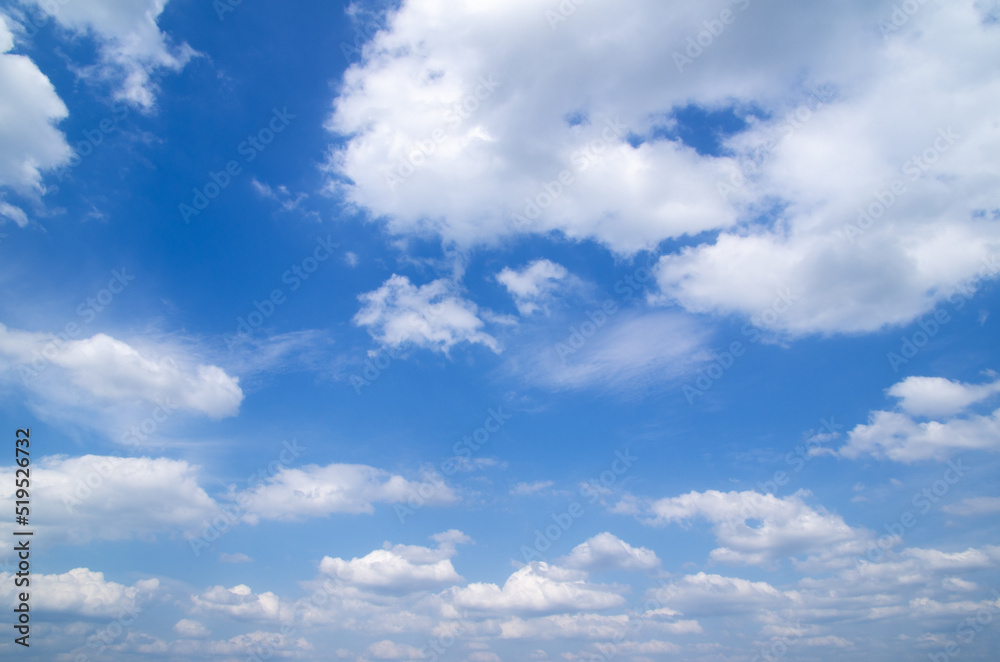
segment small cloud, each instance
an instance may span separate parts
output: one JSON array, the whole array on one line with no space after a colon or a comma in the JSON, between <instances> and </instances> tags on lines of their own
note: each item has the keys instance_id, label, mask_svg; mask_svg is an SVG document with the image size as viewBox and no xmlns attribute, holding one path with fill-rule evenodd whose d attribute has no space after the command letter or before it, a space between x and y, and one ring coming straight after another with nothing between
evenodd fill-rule
<instances>
[{"instance_id":1,"label":"small cloud","mask_svg":"<svg viewBox=\"0 0 1000 662\"><path fill-rule=\"evenodd\" d=\"M520 482L514 485L510 492L512 495L521 496L536 494L551 487L554 484L553 481L536 481L538 482L530 483Z\"/></svg>"},{"instance_id":2,"label":"small cloud","mask_svg":"<svg viewBox=\"0 0 1000 662\"><path fill-rule=\"evenodd\" d=\"M198 622L187 619L182 619L175 624L173 629L180 637L188 639L203 639L208 637L211 633L205 626Z\"/></svg>"},{"instance_id":3,"label":"small cloud","mask_svg":"<svg viewBox=\"0 0 1000 662\"><path fill-rule=\"evenodd\" d=\"M223 563L230 563L234 564L243 563L248 563L253 561L253 559L247 555L242 553L229 554L227 553L221 553L219 559L219 561Z\"/></svg>"}]
</instances>

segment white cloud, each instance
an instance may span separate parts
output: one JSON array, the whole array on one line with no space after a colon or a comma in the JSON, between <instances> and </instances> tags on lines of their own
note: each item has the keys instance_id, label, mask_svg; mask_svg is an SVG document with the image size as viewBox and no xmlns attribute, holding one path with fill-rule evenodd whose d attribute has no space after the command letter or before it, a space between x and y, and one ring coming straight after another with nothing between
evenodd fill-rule
<instances>
[{"instance_id":1,"label":"white cloud","mask_svg":"<svg viewBox=\"0 0 1000 662\"><path fill-rule=\"evenodd\" d=\"M54 126L68 115L68 111L49 80L27 56L9 54L15 43L9 25L10 19L0 12L0 87L6 91L0 100L0 115L5 119L0 125L0 186L10 186L24 190L41 190L41 171L53 169L67 162L72 154L63 134ZM15 221L19 226L26 225L27 219L22 210L0 200L0 214Z\"/></svg>"},{"instance_id":2,"label":"white cloud","mask_svg":"<svg viewBox=\"0 0 1000 662\"><path fill-rule=\"evenodd\" d=\"M11 381L15 379L58 407L85 407L99 411L110 404L147 403L146 409L151 411L153 405L165 405L170 412L177 409L218 418L236 415L244 397L237 380L217 366L203 364L176 347L157 346L141 351L127 343L102 333L79 340L61 338L54 334L13 330L0 324L0 375Z\"/></svg>"},{"instance_id":3,"label":"white cloud","mask_svg":"<svg viewBox=\"0 0 1000 662\"><path fill-rule=\"evenodd\" d=\"M635 548L607 531L597 535L578 545L564 558L559 561L559 565L585 570L599 570L616 569L634 571L652 570L660 565L660 561L654 551L643 547Z\"/></svg>"},{"instance_id":4,"label":"white cloud","mask_svg":"<svg viewBox=\"0 0 1000 662\"><path fill-rule=\"evenodd\" d=\"M586 573L576 570L571 570L541 562L533 562L510 575L503 587L490 583L474 583L462 588L453 589L451 597L456 606L477 611L506 613L515 612L584 611L620 606L625 600L614 587L589 584Z\"/></svg>"},{"instance_id":5,"label":"white cloud","mask_svg":"<svg viewBox=\"0 0 1000 662\"><path fill-rule=\"evenodd\" d=\"M371 466L334 463L326 466L308 465L301 468L282 468L265 482L238 495L238 499L245 510L244 520L254 524L259 520L299 520L306 517L322 517L334 513L372 513L376 503L392 504L419 503L426 505L448 505L458 500L452 489L437 478L423 481L412 481Z\"/></svg>"},{"instance_id":6,"label":"white cloud","mask_svg":"<svg viewBox=\"0 0 1000 662\"><path fill-rule=\"evenodd\" d=\"M550 488L554 484L553 481L537 481L532 483L520 482L516 484L511 488L510 493L516 496L526 496L536 494Z\"/></svg>"},{"instance_id":7,"label":"white cloud","mask_svg":"<svg viewBox=\"0 0 1000 662\"><path fill-rule=\"evenodd\" d=\"M183 460L111 457L86 455L73 458L58 456L37 458L32 466L32 478L37 490L33 495L33 505L46 515L38 525L47 540L82 545L94 539L119 540L135 538L149 539L159 533L190 533L220 513L218 505L198 484L199 469ZM13 506L14 467L0 468L0 502Z\"/></svg>"},{"instance_id":8,"label":"white cloud","mask_svg":"<svg viewBox=\"0 0 1000 662\"><path fill-rule=\"evenodd\" d=\"M887 391L889 395L900 399L899 407L909 414L915 416L947 416L959 413L971 405L987 398L1000 391L1000 380L985 384L974 385L938 377L911 376L893 386Z\"/></svg>"},{"instance_id":9,"label":"white cloud","mask_svg":"<svg viewBox=\"0 0 1000 662\"><path fill-rule=\"evenodd\" d=\"M374 551L363 557L346 561L340 558L324 557L320 564L320 572L362 589L402 593L441 587L463 581L454 568L450 559L456 553L455 544L471 541L457 530L436 536L439 545L438 549L408 545L397 545Z\"/></svg>"},{"instance_id":10,"label":"white cloud","mask_svg":"<svg viewBox=\"0 0 1000 662\"><path fill-rule=\"evenodd\" d=\"M570 273L562 266L545 259L540 259L529 264L519 271L506 267L496 275L497 281L502 284L513 298L520 314L527 316L539 311L546 311L546 305L558 287L560 282L565 280Z\"/></svg>"},{"instance_id":11,"label":"white cloud","mask_svg":"<svg viewBox=\"0 0 1000 662\"><path fill-rule=\"evenodd\" d=\"M1000 514L1000 497L972 497L963 499L958 502L946 505L942 508L944 512L954 515L963 516L980 516L985 515Z\"/></svg>"},{"instance_id":12,"label":"white cloud","mask_svg":"<svg viewBox=\"0 0 1000 662\"><path fill-rule=\"evenodd\" d=\"M188 639L206 639L211 633L202 623L188 619L181 619L174 625L173 630L181 637Z\"/></svg>"},{"instance_id":13,"label":"white cloud","mask_svg":"<svg viewBox=\"0 0 1000 662\"><path fill-rule=\"evenodd\" d=\"M464 342L484 345L498 354L501 348L496 339L483 331L484 323L478 315L478 306L455 293L447 280L440 279L421 286L414 286L407 277L393 274L379 289L358 296L364 307L354 317L355 324L367 327L374 338L384 345L397 347L409 344L447 354L454 345Z\"/></svg>"},{"instance_id":14,"label":"white cloud","mask_svg":"<svg viewBox=\"0 0 1000 662\"><path fill-rule=\"evenodd\" d=\"M26 212L22 209L0 199L0 216L12 221L21 228L28 226L28 218Z\"/></svg>"},{"instance_id":15,"label":"white cloud","mask_svg":"<svg viewBox=\"0 0 1000 662\"><path fill-rule=\"evenodd\" d=\"M195 611L201 613L220 613L239 620L277 622L291 622L293 614L291 604L282 600L276 594L269 592L255 595L250 587L242 584L229 588L217 585L191 597Z\"/></svg>"},{"instance_id":16,"label":"white cloud","mask_svg":"<svg viewBox=\"0 0 1000 662\"><path fill-rule=\"evenodd\" d=\"M31 606L32 610L59 612L90 618L116 618L125 613L136 613L142 611L142 604L155 594L159 588L159 581L155 579L139 580L132 587L105 580L103 573L92 571L86 568L77 568L62 574L31 574ZM14 587L13 574L0 573L0 595L6 604L12 604L19 590Z\"/></svg>"},{"instance_id":17,"label":"white cloud","mask_svg":"<svg viewBox=\"0 0 1000 662\"><path fill-rule=\"evenodd\" d=\"M1000 450L1000 408L989 415L972 415L965 418L954 418L942 422L938 421L917 422L908 415L896 412L878 411L870 413L868 424L860 424L848 433L848 443L839 450L840 455L853 459L866 455L907 463L928 460L945 460L960 451L983 450L995 452Z\"/></svg>"},{"instance_id":18,"label":"white cloud","mask_svg":"<svg viewBox=\"0 0 1000 662\"><path fill-rule=\"evenodd\" d=\"M518 232L561 233L573 239L592 238L625 255L682 235L697 237L693 246L663 258L657 273L664 301L675 301L692 311L755 315L770 306L780 288L795 286L800 299L774 327L792 334L869 332L913 321L978 274L982 260L1000 252L1000 228L989 217L999 206L994 155L1000 147L1000 130L994 121L1000 87L988 64L1000 58L1000 45L981 5L973 0L922 6L898 33L881 39L875 26L894 11L891 0L788 7L756 3L643 1L624 14L611 4L591 3L551 29L544 10L528 0L445 7L435 0L407 0L365 48L362 61L348 70L327 127L346 139L330 152L331 187L402 235L438 234L447 244L491 243ZM723 157L701 154L667 135L676 128L675 109L690 105L709 110L733 108L749 127L723 140ZM737 17L697 60L678 72L673 57L725 7ZM767 156L734 194L723 196L718 189L762 145ZM879 204L876 191L889 208L859 235L845 236L844 228L858 219L858 208ZM829 92L820 104L809 100L813 85ZM907 163L914 155L934 162L925 169ZM897 178L906 190L885 196ZM604 123L621 116L616 131ZM574 179L557 181L563 169Z\"/></svg>"},{"instance_id":19,"label":"white cloud","mask_svg":"<svg viewBox=\"0 0 1000 662\"><path fill-rule=\"evenodd\" d=\"M373 658L381 660L407 660L422 659L426 657L418 648L408 645L396 643L390 640L383 640L369 645L366 652Z\"/></svg>"},{"instance_id":20,"label":"white cloud","mask_svg":"<svg viewBox=\"0 0 1000 662\"><path fill-rule=\"evenodd\" d=\"M100 80L113 80L119 87L114 96L145 109L153 108L157 87L153 77L161 70L180 71L195 53L187 44L172 46L169 38L157 27L157 21L169 0L135 0L128 2L117 0L90 0L86 2L68 2L54 3L41 0L32 0L37 7L54 18L61 26L78 34L96 36L100 63L80 70L83 76Z\"/></svg>"},{"instance_id":21,"label":"white cloud","mask_svg":"<svg viewBox=\"0 0 1000 662\"><path fill-rule=\"evenodd\" d=\"M251 557L243 553L238 553L232 554L226 553L222 553L219 558L220 562L236 564L239 563L248 563L254 561Z\"/></svg>"},{"instance_id":22,"label":"white cloud","mask_svg":"<svg viewBox=\"0 0 1000 662\"><path fill-rule=\"evenodd\" d=\"M619 512L637 514L644 523L661 526L674 522L681 523L697 518L704 518L713 524L713 531L721 546L710 553L710 559L717 562L746 565L766 565L785 558L797 560L800 555L811 555L803 562L818 565L842 565L863 552L871 536L870 532L850 528L839 515L807 505L803 499L810 494L801 490L792 495L782 497L750 491L738 492L709 491L693 492L675 497L643 502L632 497L624 499L615 509Z\"/></svg>"}]
</instances>

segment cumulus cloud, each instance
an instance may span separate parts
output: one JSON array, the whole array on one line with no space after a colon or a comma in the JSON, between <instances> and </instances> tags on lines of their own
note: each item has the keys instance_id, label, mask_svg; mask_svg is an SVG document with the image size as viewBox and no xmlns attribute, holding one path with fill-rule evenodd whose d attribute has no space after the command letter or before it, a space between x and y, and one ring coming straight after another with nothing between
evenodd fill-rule
<instances>
[{"instance_id":1,"label":"cumulus cloud","mask_svg":"<svg viewBox=\"0 0 1000 662\"><path fill-rule=\"evenodd\" d=\"M603 532L578 545L565 557L559 561L559 565L585 570L599 570L616 569L634 571L646 571L659 567L660 561L654 551L643 547L636 548L608 532Z\"/></svg>"},{"instance_id":2,"label":"cumulus cloud","mask_svg":"<svg viewBox=\"0 0 1000 662\"><path fill-rule=\"evenodd\" d=\"M179 410L220 418L236 415L243 398L238 378L230 376L221 367L203 364L173 347L155 347L142 351L125 342L102 333L79 340L62 338L54 334L13 330L0 324L0 375L10 381L16 380L54 405L79 407L91 403L90 408L98 410L110 404L126 404L138 401L153 405L162 405L171 411Z\"/></svg>"},{"instance_id":3,"label":"cumulus cloud","mask_svg":"<svg viewBox=\"0 0 1000 662\"><path fill-rule=\"evenodd\" d=\"M484 323L475 304L457 294L447 280L440 279L421 286L414 286L407 277L393 274L379 289L358 296L364 307L354 317L355 324L366 327L376 340L386 346L398 347L408 345L429 349L447 354L454 345L464 342L483 345L495 352L500 353L500 346L496 339L483 331Z\"/></svg>"},{"instance_id":4,"label":"cumulus cloud","mask_svg":"<svg viewBox=\"0 0 1000 662\"><path fill-rule=\"evenodd\" d=\"M536 5L526 0L445 7L434 0L409 0L399 5L346 73L327 127L341 139L330 151L331 188L402 236L436 234L448 244L489 244L518 233L560 233L572 239L593 238L621 255L652 248L667 238L694 237L690 246L662 258L657 272L662 301L678 303L691 311L752 316L768 308L780 288L797 287L800 300L778 319L775 328L793 335L868 332L912 321L978 275L983 261L1000 252L1000 231L992 216L1000 207L994 158L1000 139L994 120L1000 86L988 67L1000 54L988 10L974 0L922 6L901 29L882 38L875 26L893 12L892 2L819 3L790 9L781 3L675 2L643 1L627 13L600 3L580 8L554 30ZM730 112L742 125L713 148L684 143L679 110ZM736 19L692 64L671 66L692 36L727 7ZM946 100L963 98L960 108Z\"/></svg>"},{"instance_id":5,"label":"cumulus cloud","mask_svg":"<svg viewBox=\"0 0 1000 662\"><path fill-rule=\"evenodd\" d=\"M970 384L938 377L911 376L892 386L887 392L891 396L900 399L899 407L909 414L915 416L943 416L954 415L1000 391L1000 379L984 384Z\"/></svg>"},{"instance_id":6,"label":"cumulus cloud","mask_svg":"<svg viewBox=\"0 0 1000 662\"><path fill-rule=\"evenodd\" d=\"M922 377L910 377L888 388L888 394L900 399L899 406L904 412L879 410L871 412L867 423L858 425L848 433L847 442L839 451L840 455L852 459L867 455L907 463L928 460L945 460L961 451L983 450L995 452L1000 449L1000 409L985 415L965 413L970 406L987 398L1000 390L1000 381L978 385L967 384L942 378ZM934 416L935 420L920 421L916 418Z\"/></svg>"},{"instance_id":7,"label":"cumulus cloud","mask_svg":"<svg viewBox=\"0 0 1000 662\"><path fill-rule=\"evenodd\" d=\"M300 520L307 517L322 517L334 513L372 513L376 504L403 504L411 501L429 505L448 505L458 500L453 490L438 478L414 481L368 465L340 464L335 463L326 466L308 465L301 468L281 468L264 482L239 494L237 498L245 512L244 519L252 524L260 520Z\"/></svg>"},{"instance_id":8,"label":"cumulus cloud","mask_svg":"<svg viewBox=\"0 0 1000 662\"><path fill-rule=\"evenodd\" d=\"M223 614L238 620L276 622L291 622L293 613L292 605L271 592L255 594L249 586L243 584L228 588L217 585L191 597L194 609L198 612Z\"/></svg>"},{"instance_id":9,"label":"cumulus cloud","mask_svg":"<svg viewBox=\"0 0 1000 662\"><path fill-rule=\"evenodd\" d=\"M763 609L774 609L793 604L792 597L765 582L755 581L700 572L694 575L684 576L666 589L667 600L686 614L694 616L702 615L706 616L745 613Z\"/></svg>"},{"instance_id":10,"label":"cumulus cloud","mask_svg":"<svg viewBox=\"0 0 1000 662\"><path fill-rule=\"evenodd\" d=\"M388 640L384 640L368 645L367 652L372 658L380 660L409 660L422 659L426 657L420 649L409 645L401 644Z\"/></svg>"},{"instance_id":11,"label":"cumulus cloud","mask_svg":"<svg viewBox=\"0 0 1000 662\"><path fill-rule=\"evenodd\" d=\"M57 612L87 618L118 618L124 613L136 613L141 611L142 604L153 596L159 589L158 579L139 580L132 587L105 580L103 572L95 572L85 568L77 568L62 574L32 574L31 609L46 612ZM0 595L6 604L12 604L19 589L14 588L13 574L1 573Z\"/></svg>"},{"instance_id":12,"label":"cumulus cloud","mask_svg":"<svg viewBox=\"0 0 1000 662\"><path fill-rule=\"evenodd\" d=\"M520 314L526 316L546 309L546 305L561 282L569 276L569 272L562 266L545 259L540 259L529 264L519 271L506 267L496 274L496 278L506 289L513 298Z\"/></svg>"},{"instance_id":13,"label":"cumulus cloud","mask_svg":"<svg viewBox=\"0 0 1000 662\"><path fill-rule=\"evenodd\" d=\"M41 0L32 0L33 5L52 17L63 27L79 35L88 35L95 38L98 46L99 63L82 69L80 73L88 78L113 81L118 88L114 96L145 109L154 107L157 88L154 77L160 71L180 71L195 53L187 44L172 45L168 36L159 29L156 22L170 0L139 0L131 2L122 2L115 0L96 0L85 2L54 3Z\"/></svg>"},{"instance_id":14,"label":"cumulus cloud","mask_svg":"<svg viewBox=\"0 0 1000 662\"><path fill-rule=\"evenodd\" d=\"M202 623L188 619L181 619L174 625L173 629L180 637L188 639L206 639L211 633Z\"/></svg>"},{"instance_id":15,"label":"cumulus cloud","mask_svg":"<svg viewBox=\"0 0 1000 662\"><path fill-rule=\"evenodd\" d=\"M1000 497L973 497L963 499L955 503L945 505L942 510L948 514L973 517L1000 513Z\"/></svg>"},{"instance_id":16,"label":"cumulus cloud","mask_svg":"<svg viewBox=\"0 0 1000 662\"><path fill-rule=\"evenodd\" d=\"M617 512L634 514L647 525L660 526L703 518L712 523L717 542L722 545L708 555L713 561L743 565L767 565L786 558L815 565L842 565L864 550L871 537L871 532L850 528L840 516L805 503L806 490L784 497L750 491L724 492L709 490L656 500L639 500L628 496L615 507ZM804 562L798 559L803 555L809 556Z\"/></svg>"},{"instance_id":17,"label":"cumulus cloud","mask_svg":"<svg viewBox=\"0 0 1000 662\"><path fill-rule=\"evenodd\" d=\"M502 587L491 583L474 583L452 591L451 598L455 605L462 608L485 612L568 612L604 609L619 606L624 603L624 599L614 587L588 583L586 573L540 562L533 562L513 573Z\"/></svg>"},{"instance_id":18,"label":"cumulus cloud","mask_svg":"<svg viewBox=\"0 0 1000 662\"><path fill-rule=\"evenodd\" d=\"M0 13L0 85L6 92L0 100L0 115L5 119L0 125L0 184L24 190L40 190L42 171L56 168L69 160L71 152L63 134L56 127L57 123L68 116L68 110L50 81L27 56L8 53L14 48L14 40L7 17ZM0 199L0 214L21 226L28 224L24 211Z\"/></svg>"},{"instance_id":19,"label":"cumulus cloud","mask_svg":"<svg viewBox=\"0 0 1000 662\"><path fill-rule=\"evenodd\" d=\"M61 456L37 458L32 465L32 480L37 489L33 496L33 504L46 515L38 525L47 540L82 545L94 539L102 540L149 539L158 534L192 533L200 526L220 513L218 505L198 484L199 468L183 460L115 457L86 455L73 458ZM0 468L0 502L14 507L14 467Z\"/></svg>"},{"instance_id":20,"label":"cumulus cloud","mask_svg":"<svg viewBox=\"0 0 1000 662\"><path fill-rule=\"evenodd\" d=\"M456 552L455 547L457 543L472 542L469 538L460 532L452 531L436 536L439 546L435 549L420 546L399 544L374 551L363 557L346 561L340 558L324 557L320 564L320 572L341 580L347 584L361 589L405 593L451 585L463 581L454 568L450 559Z\"/></svg>"}]
</instances>

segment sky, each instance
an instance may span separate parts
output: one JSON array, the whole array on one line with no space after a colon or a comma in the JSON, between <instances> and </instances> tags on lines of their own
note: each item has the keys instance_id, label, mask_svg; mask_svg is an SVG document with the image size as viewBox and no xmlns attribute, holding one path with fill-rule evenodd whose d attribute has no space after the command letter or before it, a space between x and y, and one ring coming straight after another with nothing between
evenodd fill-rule
<instances>
[{"instance_id":1,"label":"sky","mask_svg":"<svg viewBox=\"0 0 1000 662\"><path fill-rule=\"evenodd\" d=\"M6 443L0 457L0 658L14 660L564 661L995 660L1000 640L1000 314L1000 4L994 0L851 0L793 3L758 0L420 0L286 3L233 0L6 0L0 3L0 423ZM17 643L18 571L16 430L30 429L30 647Z\"/></svg>"}]
</instances>

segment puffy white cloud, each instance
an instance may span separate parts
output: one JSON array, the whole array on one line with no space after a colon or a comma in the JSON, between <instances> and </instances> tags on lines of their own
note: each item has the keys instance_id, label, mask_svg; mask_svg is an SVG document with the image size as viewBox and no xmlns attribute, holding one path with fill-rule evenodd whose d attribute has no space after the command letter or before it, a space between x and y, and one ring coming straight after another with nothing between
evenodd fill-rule
<instances>
[{"instance_id":1,"label":"puffy white cloud","mask_svg":"<svg viewBox=\"0 0 1000 662\"><path fill-rule=\"evenodd\" d=\"M685 614L711 616L745 613L765 609L770 610L794 605L792 597L767 583L700 572L695 575L686 575L665 589L668 602L682 610Z\"/></svg>"},{"instance_id":2,"label":"puffy white cloud","mask_svg":"<svg viewBox=\"0 0 1000 662\"><path fill-rule=\"evenodd\" d=\"M80 544L96 539L119 540L134 538L149 539L159 533L190 533L220 513L218 505L198 484L199 468L182 460L111 457L87 455L73 458L61 456L37 458L32 466L33 485L37 488L33 495L33 506L46 515L37 525L47 540ZM0 502L14 507L14 467L0 468Z\"/></svg>"},{"instance_id":3,"label":"puffy white cloud","mask_svg":"<svg viewBox=\"0 0 1000 662\"><path fill-rule=\"evenodd\" d=\"M139 0L128 2L116 0L94 0L86 2L67 2L55 3L42 0L30 0L40 9L54 18L61 26L78 34L96 37L100 60L97 64L80 69L83 75L101 80L113 80L119 87L114 96L148 110L154 105L157 88L153 77L159 70L180 71L195 53L188 45L172 46L168 37L157 27L157 21L169 0Z\"/></svg>"},{"instance_id":4,"label":"puffy white cloud","mask_svg":"<svg viewBox=\"0 0 1000 662\"><path fill-rule=\"evenodd\" d=\"M159 588L159 581L155 579L140 580L131 587L105 580L103 573L92 571L86 568L77 568L62 574L32 574L31 609L36 610L58 612L91 618L116 618L126 613L136 614L142 611L142 604L155 594ZM12 603L18 591L14 586L13 574L1 573L0 594L6 604Z\"/></svg>"},{"instance_id":5,"label":"puffy white cloud","mask_svg":"<svg viewBox=\"0 0 1000 662\"><path fill-rule=\"evenodd\" d=\"M852 459L866 455L907 463L925 460L944 460L963 450L1000 450L1000 409L986 415L962 414L972 405L982 401L1000 391L1000 380L982 384L969 384L941 378L913 376L895 384L887 390L888 395L900 399L899 407L904 412L876 410L870 413L867 424L860 424L848 433L846 444L839 449L839 454ZM933 417L940 420L917 421L917 417Z\"/></svg>"},{"instance_id":6,"label":"puffy white cloud","mask_svg":"<svg viewBox=\"0 0 1000 662\"><path fill-rule=\"evenodd\" d=\"M969 384L938 377L911 376L893 386L887 391L889 395L900 399L899 407L912 416L947 416L959 413L971 405L985 399L994 394L1000 392L1000 380L984 384Z\"/></svg>"},{"instance_id":7,"label":"puffy white cloud","mask_svg":"<svg viewBox=\"0 0 1000 662\"><path fill-rule=\"evenodd\" d=\"M174 625L173 629L180 637L188 639L205 639L212 633L202 624L196 621L188 619L181 619Z\"/></svg>"},{"instance_id":8,"label":"puffy white cloud","mask_svg":"<svg viewBox=\"0 0 1000 662\"><path fill-rule=\"evenodd\" d=\"M9 18L0 12L0 87L6 91L0 101L0 115L5 119L0 125L0 184L26 190L40 190L42 171L56 168L70 160L71 150L63 134L54 126L68 115L68 111L49 80L27 56L8 53L13 49L14 41L9 25ZM24 211L0 199L0 214L21 226L28 224Z\"/></svg>"},{"instance_id":9,"label":"puffy white cloud","mask_svg":"<svg viewBox=\"0 0 1000 662\"><path fill-rule=\"evenodd\" d=\"M230 617L241 620L277 622L291 622L293 614L292 605L271 592L254 594L250 587L242 584L229 588L214 586L190 597L194 608L197 612L225 614Z\"/></svg>"},{"instance_id":10,"label":"puffy white cloud","mask_svg":"<svg viewBox=\"0 0 1000 662\"><path fill-rule=\"evenodd\" d=\"M238 378L230 376L221 367L202 364L179 348L153 345L142 351L125 342L102 333L78 340L47 333L13 330L0 324L0 377L19 382L57 407L49 407L54 412L62 407L104 409L109 404L125 405L144 401L146 410L151 410L153 405L161 405L171 412L179 410L220 418L236 415L243 398ZM123 288L131 276L119 271Z\"/></svg>"},{"instance_id":11,"label":"puffy white cloud","mask_svg":"<svg viewBox=\"0 0 1000 662\"><path fill-rule=\"evenodd\" d=\"M907 463L928 460L944 460L960 451L981 450L995 451L1000 450L1000 408L989 415L974 415L942 421L918 422L906 414L896 412L880 411L872 412L867 424L860 424L848 433L848 441L839 451L840 455L852 459L867 455Z\"/></svg>"},{"instance_id":12,"label":"puffy white cloud","mask_svg":"<svg viewBox=\"0 0 1000 662\"><path fill-rule=\"evenodd\" d=\"M397 544L373 551L366 556L346 561L340 558L324 557L320 564L320 572L362 589L406 593L449 585L463 581L454 568L450 559L455 553L455 543L471 542L469 538L457 530L436 536L440 546L436 549L419 546Z\"/></svg>"},{"instance_id":13,"label":"puffy white cloud","mask_svg":"<svg viewBox=\"0 0 1000 662\"><path fill-rule=\"evenodd\" d=\"M640 501L632 497L624 499L614 508L619 512L636 514L644 523L660 526L673 522L681 523L697 518L704 518L713 524L713 531L721 546L710 553L710 559L719 562L750 565L766 565L785 558L793 558L798 564L800 555L809 555L804 563L826 565L842 565L864 550L871 537L871 532L850 528L840 516L805 504L804 497L810 494L804 490L785 497L751 491L737 492L722 492L710 490L703 492L694 491L680 496L651 501Z\"/></svg>"},{"instance_id":14,"label":"puffy white cloud","mask_svg":"<svg viewBox=\"0 0 1000 662\"><path fill-rule=\"evenodd\" d=\"M364 305L354 318L355 324L367 327L374 338L384 345L397 347L410 344L447 354L454 345L464 342L484 345L496 353L501 351L496 339L483 331L484 323L475 304L457 294L447 280L440 279L421 286L414 286L407 277L393 274L379 289L358 296Z\"/></svg>"},{"instance_id":15,"label":"puffy white cloud","mask_svg":"<svg viewBox=\"0 0 1000 662\"><path fill-rule=\"evenodd\" d=\"M891 0L816 3L791 10L777 2L640 2L624 14L611 5L591 4L552 28L537 5L526 0L445 6L436 0L402 2L347 73L327 126L345 139L330 152L331 187L384 221L393 234L438 235L448 244L490 243L519 232L560 233L574 239L593 238L620 253L633 253L672 237L695 236L691 247L662 259L658 275L663 298L695 311L755 315L768 308L780 288L794 287L800 298L775 324L790 334L868 332L911 321L977 275L982 261L1000 252L1000 230L990 217L1000 205L995 192L999 175L992 157L1000 143L993 112L1000 100L1000 85L987 65L1000 56L988 10L974 0L922 6L900 31L881 39L875 26L894 12ZM676 110L691 106L707 111L730 109L747 124L709 154L681 143ZM735 20L690 65L670 66L705 23L728 7ZM871 216L858 231L859 207ZM731 192L717 186L737 181Z\"/></svg>"},{"instance_id":16,"label":"puffy white cloud","mask_svg":"<svg viewBox=\"0 0 1000 662\"><path fill-rule=\"evenodd\" d=\"M660 566L660 561L654 551L642 547L636 548L608 532L603 532L576 546L567 556L560 560L559 564L567 567L588 570L596 570L617 569L635 571L651 570Z\"/></svg>"},{"instance_id":17,"label":"puffy white cloud","mask_svg":"<svg viewBox=\"0 0 1000 662\"><path fill-rule=\"evenodd\" d=\"M308 465L301 468L281 468L264 482L239 494L237 498L245 512L244 519L254 524L259 520L299 520L305 517L320 517L335 513L372 513L376 503L402 504L411 502L427 505L444 505L454 503L457 499L454 491L437 477L429 477L423 481L414 481L368 465L334 464L324 466Z\"/></svg>"},{"instance_id":18,"label":"puffy white cloud","mask_svg":"<svg viewBox=\"0 0 1000 662\"><path fill-rule=\"evenodd\" d=\"M624 603L624 599L614 587L590 584L584 572L567 569L541 562L533 562L510 575L503 587L490 583L475 583L451 591L451 597L455 605L462 608L486 612L523 612L582 611L615 607Z\"/></svg>"},{"instance_id":19,"label":"puffy white cloud","mask_svg":"<svg viewBox=\"0 0 1000 662\"><path fill-rule=\"evenodd\" d=\"M527 315L546 310L546 305L558 287L560 282L565 280L570 273L562 266L545 259L540 259L529 264L519 271L506 267L496 275L497 281L501 283L513 298L520 314Z\"/></svg>"},{"instance_id":20,"label":"puffy white cloud","mask_svg":"<svg viewBox=\"0 0 1000 662\"><path fill-rule=\"evenodd\" d=\"M253 561L253 559L244 553L238 553L232 554L226 553L222 553L219 558L220 562L227 563L248 563Z\"/></svg>"}]
</instances>

